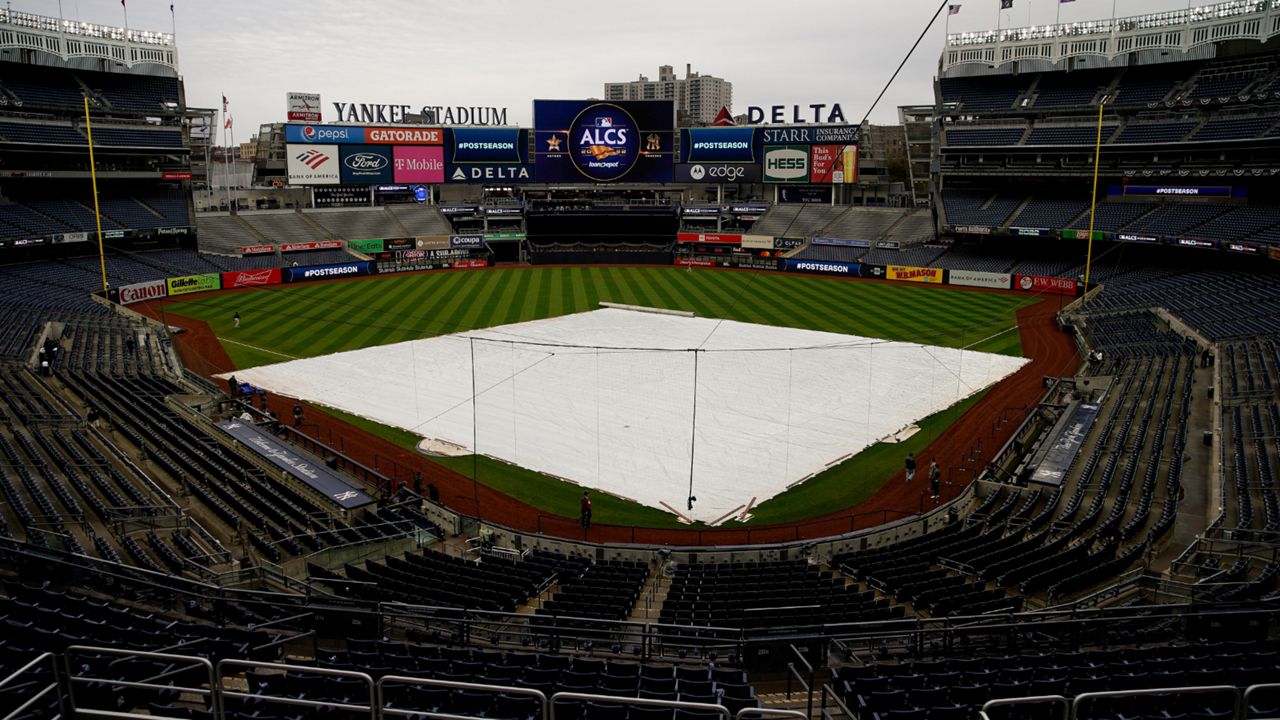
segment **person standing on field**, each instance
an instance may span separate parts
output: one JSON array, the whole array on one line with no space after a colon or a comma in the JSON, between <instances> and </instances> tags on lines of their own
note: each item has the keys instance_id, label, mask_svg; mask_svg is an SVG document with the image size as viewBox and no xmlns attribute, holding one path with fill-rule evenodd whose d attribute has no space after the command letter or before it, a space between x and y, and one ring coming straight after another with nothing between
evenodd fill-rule
<instances>
[{"instance_id":1,"label":"person standing on field","mask_svg":"<svg viewBox=\"0 0 1280 720\"><path fill-rule=\"evenodd\" d=\"M932 498L936 500L940 497L940 479L941 473L935 457L931 459L929 471L929 478L931 494Z\"/></svg>"},{"instance_id":2,"label":"person standing on field","mask_svg":"<svg viewBox=\"0 0 1280 720\"><path fill-rule=\"evenodd\" d=\"M580 504L580 521L584 530L589 529L592 515L592 503L588 491L584 490Z\"/></svg>"},{"instance_id":3,"label":"person standing on field","mask_svg":"<svg viewBox=\"0 0 1280 720\"><path fill-rule=\"evenodd\" d=\"M913 480L916 468L916 461L912 452L908 454L904 462L905 470L905 480L908 484Z\"/></svg>"}]
</instances>

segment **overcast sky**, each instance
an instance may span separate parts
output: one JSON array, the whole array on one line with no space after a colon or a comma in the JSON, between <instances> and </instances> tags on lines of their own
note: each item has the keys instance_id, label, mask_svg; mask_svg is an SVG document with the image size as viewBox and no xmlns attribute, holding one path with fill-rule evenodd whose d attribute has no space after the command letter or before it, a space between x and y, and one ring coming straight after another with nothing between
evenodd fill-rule
<instances>
[{"instance_id":1,"label":"overcast sky","mask_svg":"<svg viewBox=\"0 0 1280 720\"><path fill-rule=\"evenodd\" d=\"M600 97L605 82L656 76L662 64L726 78L734 84L734 113L743 113L749 105L840 103L849 122L859 121L938 5L932 0L649 0L637 3L585 2L581 0L174 0L178 50L189 106L216 108L224 92L230 101L238 141L244 141L262 123L284 120L286 91L320 92L326 122L334 119L332 102L508 107L511 124L531 125L531 99ZM932 103L931 85L943 43L945 10L870 118L876 123L896 123L896 105ZM1120 16L1187 7L1187 0L1077 0L1060 6L1063 22L1111 16L1114 1ZM123 26L126 17L118 0L60 0L64 18ZM1000 0L952 0L963 7L950 21L950 32L994 29ZM1001 27L1052 23L1059 6L1055 0L1014 0L1014 9L1001 12ZM129 27L165 31L172 29L168 0L128 0ZM53 16L59 14L58 0L12 0L11 8Z\"/></svg>"}]
</instances>

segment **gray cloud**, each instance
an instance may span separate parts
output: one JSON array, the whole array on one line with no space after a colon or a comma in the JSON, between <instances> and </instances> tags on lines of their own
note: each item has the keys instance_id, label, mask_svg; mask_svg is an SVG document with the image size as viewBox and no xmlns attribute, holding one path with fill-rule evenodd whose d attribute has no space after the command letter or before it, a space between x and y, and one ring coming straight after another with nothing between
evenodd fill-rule
<instances>
[{"instance_id":1,"label":"gray cloud","mask_svg":"<svg viewBox=\"0 0 1280 720\"><path fill-rule=\"evenodd\" d=\"M599 97L604 82L656 75L658 65L671 63L681 75L685 67L733 81L736 113L751 105L841 103L850 122L860 119L937 6L932 0L793 0L789 2L750 0L653 0L636 4L600 4L575 0L335 1L174 0L178 46L189 105L216 108L223 92L229 97L239 140L244 140L263 123L283 120L286 91L320 92L327 118L332 120L332 101L509 107L511 122L529 126L533 97ZM953 0L963 7L950 21L951 32L982 30L1004 27L1051 23L1060 8L1063 22L1111 16L1113 1L1120 16L1187 7L1186 0L1079 0L1061 6L1054 0L1015 0L1015 9L998 13L998 0ZM896 105L930 103L946 18L944 12L871 117L874 122L896 122ZM116 0L62 0L63 16L90 22L123 25L123 10ZM130 27L169 31L171 21L168 0L129 0ZM56 0L14 0L13 9L56 16Z\"/></svg>"}]
</instances>

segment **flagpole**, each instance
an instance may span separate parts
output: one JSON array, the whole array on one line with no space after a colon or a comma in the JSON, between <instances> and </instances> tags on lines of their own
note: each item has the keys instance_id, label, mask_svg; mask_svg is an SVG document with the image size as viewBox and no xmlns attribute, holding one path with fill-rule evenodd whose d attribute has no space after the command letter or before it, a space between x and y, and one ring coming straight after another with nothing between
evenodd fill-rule
<instances>
[{"instance_id":1,"label":"flagpole","mask_svg":"<svg viewBox=\"0 0 1280 720\"><path fill-rule=\"evenodd\" d=\"M228 212L232 212L232 203L228 165L229 159L227 143L227 127L225 117L222 119L223 129L223 143L224 153L223 164L224 186L227 198ZM225 105L225 93L223 96ZM226 115L226 109L222 113Z\"/></svg>"},{"instance_id":2,"label":"flagpole","mask_svg":"<svg viewBox=\"0 0 1280 720\"><path fill-rule=\"evenodd\" d=\"M1063 4L1060 0L1056 0L1057 6L1055 21L1055 35L1057 32L1056 28L1060 25L1061 4Z\"/></svg>"},{"instance_id":3,"label":"flagpole","mask_svg":"<svg viewBox=\"0 0 1280 720\"><path fill-rule=\"evenodd\" d=\"M180 61L176 51L176 16L174 8L174 4L170 3L171 21L171 34L173 37L175 51L174 55L175 61L175 70L180 71Z\"/></svg>"},{"instance_id":4,"label":"flagpole","mask_svg":"<svg viewBox=\"0 0 1280 720\"><path fill-rule=\"evenodd\" d=\"M108 286L105 268L105 257L98 194L96 182L96 165L94 157L94 148L89 110L89 97L85 95L84 100L85 124L88 143L91 175L91 184L94 202L94 211L97 234L103 294L108 293Z\"/></svg>"},{"instance_id":5,"label":"flagpole","mask_svg":"<svg viewBox=\"0 0 1280 720\"><path fill-rule=\"evenodd\" d=\"M132 67L132 60L129 48L129 27L127 15L127 5L125 0L121 0L122 8L124 16L124 32L125 56L125 63L127 67Z\"/></svg>"}]
</instances>

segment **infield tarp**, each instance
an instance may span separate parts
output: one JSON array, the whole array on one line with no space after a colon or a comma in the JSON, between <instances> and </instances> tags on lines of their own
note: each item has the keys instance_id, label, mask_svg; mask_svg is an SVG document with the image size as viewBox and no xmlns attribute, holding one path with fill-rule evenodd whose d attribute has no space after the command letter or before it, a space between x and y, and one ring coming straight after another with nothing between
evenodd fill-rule
<instances>
[{"instance_id":1,"label":"infield tarp","mask_svg":"<svg viewBox=\"0 0 1280 720\"><path fill-rule=\"evenodd\" d=\"M217 423L218 427L253 451L261 455L293 477L303 482L345 510L352 510L373 503L374 499L313 458L302 454L284 445L272 436L251 423L235 420L227 420Z\"/></svg>"},{"instance_id":2,"label":"infield tarp","mask_svg":"<svg viewBox=\"0 0 1280 720\"><path fill-rule=\"evenodd\" d=\"M712 521L756 499L758 504L832 463L945 408L1018 370L1026 361L1021 358L798 329L612 309L607 309L235 371L236 378L270 391L306 399L426 436L441 439L521 466L565 478L658 508L664 503L685 511L692 459L696 520ZM696 444L691 442L694 377L694 348L698 348Z\"/></svg>"}]
</instances>

